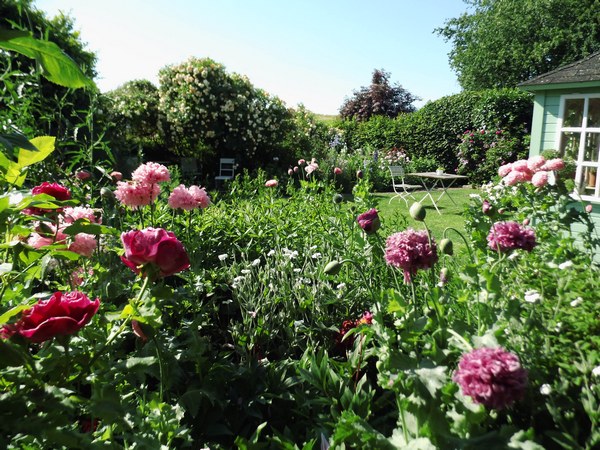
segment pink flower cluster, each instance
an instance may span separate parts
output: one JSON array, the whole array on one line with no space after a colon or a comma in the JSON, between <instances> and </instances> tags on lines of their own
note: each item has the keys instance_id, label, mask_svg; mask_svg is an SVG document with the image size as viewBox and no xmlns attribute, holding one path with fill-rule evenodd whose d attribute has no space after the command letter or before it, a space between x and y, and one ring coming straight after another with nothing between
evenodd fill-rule
<instances>
[{"instance_id":1,"label":"pink flower cluster","mask_svg":"<svg viewBox=\"0 0 600 450\"><path fill-rule=\"evenodd\" d=\"M458 368L452 379L460 386L463 394L471 397L475 403L482 404L488 408L500 410L510 405L523 396L527 383L527 371L521 367L518 356L501 348L480 348L463 355L459 363Z\"/></svg>"},{"instance_id":2,"label":"pink flower cluster","mask_svg":"<svg viewBox=\"0 0 600 450\"><path fill-rule=\"evenodd\" d=\"M198 208L207 208L211 203L210 197L208 195L205 188L200 188L199 186L193 185L187 188L182 184L174 188L168 199L168 204L171 208L176 209L192 210Z\"/></svg>"},{"instance_id":3,"label":"pink flower cluster","mask_svg":"<svg viewBox=\"0 0 600 450\"><path fill-rule=\"evenodd\" d=\"M522 225L514 221L507 221L494 223L487 237L488 245L491 249L506 252L515 249L522 249L530 252L536 245L536 238L535 233L532 229L523 227Z\"/></svg>"},{"instance_id":4,"label":"pink flower cluster","mask_svg":"<svg viewBox=\"0 0 600 450\"><path fill-rule=\"evenodd\" d=\"M157 198L160 193L160 188L158 183L165 182L170 180L170 173L166 167L158 163L153 162L149 162L139 166L132 174L132 181L126 182L118 181L115 193L116 198L124 205L134 209L151 204Z\"/></svg>"},{"instance_id":5,"label":"pink flower cluster","mask_svg":"<svg viewBox=\"0 0 600 450\"><path fill-rule=\"evenodd\" d=\"M498 170L499 176L503 178L504 183L510 186L520 183L526 182L530 182L536 187L544 187L548 182L549 172L561 170L564 168L564 161L558 158L547 160L541 155L531 156L528 160L521 160L503 165Z\"/></svg>"},{"instance_id":6,"label":"pink flower cluster","mask_svg":"<svg viewBox=\"0 0 600 450\"><path fill-rule=\"evenodd\" d=\"M97 215L94 209L86 207L69 207L64 209L63 215L58 217L58 226L45 222L36 224L36 231L31 234L28 240L28 244L35 248L39 248L54 244L66 244L69 239L68 250L90 258L99 243L94 235L86 233L78 233L70 238L63 232L65 228L79 219L85 219L93 223L101 223L101 217Z\"/></svg>"},{"instance_id":7,"label":"pink flower cluster","mask_svg":"<svg viewBox=\"0 0 600 450\"><path fill-rule=\"evenodd\" d=\"M426 231L416 231L410 228L405 231L393 234L387 238L386 242L385 257L387 263L393 266L398 267L403 269L405 282L409 284L419 268L422 269L430 268L438 261L437 248L434 240L432 238L430 243L429 237Z\"/></svg>"}]
</instances>

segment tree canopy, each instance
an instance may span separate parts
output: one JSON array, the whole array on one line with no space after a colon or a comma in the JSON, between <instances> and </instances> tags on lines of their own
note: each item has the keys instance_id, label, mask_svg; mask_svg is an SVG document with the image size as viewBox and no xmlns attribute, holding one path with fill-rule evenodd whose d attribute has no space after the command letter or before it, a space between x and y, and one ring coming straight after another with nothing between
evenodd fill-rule
<instances>
[{"instance_id":1,"label":"tree canopy","mask_svg":"<svg viewBox=\"0 0 600 450\"><path fill-rule=\"evenodd\" d=\"M465 90L474 90L515 86L521 82L582 58L600 49L600 2L596 0L463 0L471 6L471 11L447 21L444 27L437 29L437 33L452 43L453 47L449 54L450 65L456 71L459 83Z\"/></svg>"},{"instance_id":2,"label":"tree canopy","mask_svg":"<svg viewBox=\"0 0 600 450\"><path fill-rule=\"evenodd\" d=\"M415 109L413 102L420 99L406 90L398 83L391 85L389 81L390 74L382 69L377 69L373 71L371 85L354 92L352 98L346 99L340 110L340 115L343 119L354 118L358 120L367 120L374 115L381 115L393 118L404 112L413 112Z\"/></svg>"}]
</instances>

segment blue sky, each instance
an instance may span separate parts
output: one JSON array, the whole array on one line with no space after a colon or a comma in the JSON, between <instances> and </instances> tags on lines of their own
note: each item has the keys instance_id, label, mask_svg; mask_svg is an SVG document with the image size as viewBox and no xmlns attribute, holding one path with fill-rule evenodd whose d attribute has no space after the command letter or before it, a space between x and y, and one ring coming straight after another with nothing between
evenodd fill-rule
<instances>
[{"instance_id":1,"label":"blue sky","mask_svg":"<svg viewBox=\"0 0 600 450\"><path fill-rule=\"evenodd\" d=\"M415 105L421 106L427 101L460 92L460 88L448 62L449 43L433 32L434 28L443 26L445 21L467 11L467 5L460 0L130 0L36 0L35 6L52 17L60 10L72 16L84 42L98 55L98 85L102 91L112 90L127 81L144 78L158 84L158 72L163 66L180 63L191 57L208 57L225 65L228 71L246 75L254 85L280 97L291 108L301 103L315 113L336 114L345 98L351 96L353 91L369 84L374 69L382 68L391 73L391 81L399 83L414 95L423 99Z\"/></svg>"}]
</instances>

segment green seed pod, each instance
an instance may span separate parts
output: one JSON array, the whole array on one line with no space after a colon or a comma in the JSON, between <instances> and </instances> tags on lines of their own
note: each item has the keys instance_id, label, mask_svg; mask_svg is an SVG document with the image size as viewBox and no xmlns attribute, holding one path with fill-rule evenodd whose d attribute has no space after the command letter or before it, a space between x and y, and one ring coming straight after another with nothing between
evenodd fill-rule
<instances>
[{"instance_id":1,"label":"green seed pod","mask_svg":"<svg viewBox=\"0 0 600 450\"><path fill-rule=\"evenodd\" d=\"M409 212L410 214L413 219L419 221L424 221L424 220L426 216L426 211L424 207L418 202L416 202L410 207Z\"/></svg>"},{"instance_id":2,"label":"green seed pod","mask_svg":"<svg viewBox=\"0 0 600 450\"><path fill-rule=\"evenodd\" d=\"M440 253L447 255L453 255L453 242L449 239L445 238L440 241L439 245Z\"/></svg>"},{"instance_id":3,"label":"green seed pod","mask_svg":"<svg viewBox=\"0 0 600 450\"><path fill-rule=\"evenodd\" d=\"M343 200L343 196L341 194L337 193L338 194L334 194L333 198L333 202L337 204L341 203Z\"/></svg>"},{"instance_id":4,"label":"green seed pod","mask_svg":"<svg viewBox=\"0 0 600 450\"><path fill-rule=\"evenodd\" d=\"M335 260L330 262L326 265L323 272L329 275L337 275L341 269L342 265L339 261Z\"/></svg>"}]
</instances>

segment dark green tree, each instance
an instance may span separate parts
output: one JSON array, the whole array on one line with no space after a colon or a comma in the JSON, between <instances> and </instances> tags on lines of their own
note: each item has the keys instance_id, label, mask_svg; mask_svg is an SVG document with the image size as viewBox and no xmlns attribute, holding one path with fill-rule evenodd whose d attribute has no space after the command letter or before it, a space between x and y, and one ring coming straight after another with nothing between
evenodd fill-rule
<instances>
[{"instance_id":1,"label":"dark green tree","mask_svg":"<svg viewBox=\"0 0 600 450\"><path fill-rule=\"evenodd\" d=\"M448 20L443 27L435 31L447 41L451 41L453 47L449 54L450 65L456 71L460 85L467 90L477 90L490 88L513 87L523 81L580 59L600 49L600 2L596 0L463 0L470 6L470 10L459 17Z\"/></svg>"},{"instance_id":2,"label":"dark green tree","mask_svg":"<svg viewBox=\"0 0 600 450\"><path fill-rule=\"evenodd\" d=\"M413 112L415 109L413 102L420 99L413 95L397 83L391 85L389 81L390 74L382 69L377 69L373 71L371 85L354 92L352 98L346 99L340 110L340 116L344 119L349 119L354 118L360 121L367 120L372 116L377 115L387 116L393 118L404 112Z\"/></svg>"},{"instance_id":3,"label":"dark green tree","mask_svg":"<svg viewBox=\"0 0 600 450\"><path fill-rule=\"evenodd\" d=\"M444 26L435 31L454 46L449 54L450 65L456 72L460 85L467 90L512 87L525 80L578 60L600 49L600 2L596 0L464 0L470 7L470 11L447 21Z\"/></svg>"}]
</instances>

